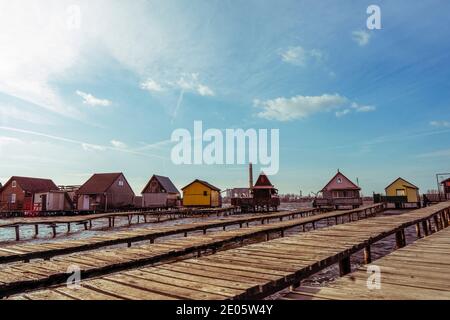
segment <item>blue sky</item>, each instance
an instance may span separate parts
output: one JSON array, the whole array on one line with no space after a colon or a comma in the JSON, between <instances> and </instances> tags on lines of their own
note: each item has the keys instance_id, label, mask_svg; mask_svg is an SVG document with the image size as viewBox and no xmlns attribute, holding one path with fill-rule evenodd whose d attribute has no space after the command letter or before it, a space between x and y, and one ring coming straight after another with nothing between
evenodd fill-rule
<instances>
[{"instance_id":1,"label":"blue sky","mask_svg":"<svg viewBox=\"0 0 450 320\"><path fill-rule=\"evenodd\" d=\"M364 193L379 192L399 175L419 186L423 192L436 187L435 172L450 172L450 51L448 14L450 3L446 1L255 1L41 1L37 2L0 0L0 181L4 182L12 175L50 177L58 184L81 184L94 172L123 171L137 194L152 174L168 175L179 188L198 177L222 188L247 185L247 168L239 165L174 165L170 158L172 132L179 127L192 131L194 120L202 120L205 128L280 129L280 171L270 179L284 193L318 191L338 169L352 179L358 178ZM382 30L368 30L366 9L371 3L381 7Z\"/></svg>"}]
</instances>

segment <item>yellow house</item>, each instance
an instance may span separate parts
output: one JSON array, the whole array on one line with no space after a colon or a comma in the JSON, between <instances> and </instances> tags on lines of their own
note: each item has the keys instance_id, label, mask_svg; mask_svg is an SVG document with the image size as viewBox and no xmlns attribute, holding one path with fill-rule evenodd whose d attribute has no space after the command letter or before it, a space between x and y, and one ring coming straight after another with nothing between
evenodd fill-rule
<instances>
[{"instance_id":1,"label":"yellow house","mask_svg":"<svg viewBox=\"0 0 450 320\"><path fill-rule=\"evenodd\" d=\"M196 179L182 189L183 193L183 205L187 207L221 207L221 202L220 189L202 180Z\"/></svg>"},{"instance_id":2,"label":"yellow house","mask_svg":"<svg viewBox=\"0 0 450 320\"><path fill-rule=\"evenodd\" d=\"M407 196L407 203L420 203L419 188L411 183L399 177L393 182L385 188L386 196Z\"/></svg>"}]
</instances>

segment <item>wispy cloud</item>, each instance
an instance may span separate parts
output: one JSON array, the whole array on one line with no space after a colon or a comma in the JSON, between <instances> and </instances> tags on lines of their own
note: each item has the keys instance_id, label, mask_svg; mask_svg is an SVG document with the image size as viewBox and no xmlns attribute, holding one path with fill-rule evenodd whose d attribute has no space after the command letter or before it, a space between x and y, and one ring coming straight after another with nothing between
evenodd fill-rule
<instances>
[{"instance_id":1,"label":"wispy cloud","mask_svg":"<svg viewBox=\"0 0 450 320\"><path fill-rule=\"evenodd\" d=\"M431 126L438 127L450 127L450 122L448 121L431 121L430 124Z\"/></svg>"},{"instance_id":2,"label":"wispy cloud","mask_svg":"<svg viewBox=\"0 0 450 320\"><path fill-rule=\"evenodd\" d=\"M308 62L312 60L316 62L321 62L324 58L323 52L317 49L307 50L300 46L296 46L294 47L290 47L281 51L279 53L283 62L298 66L305 66Z\"/></svg>"},{"instance_id":3,"label":"wispy cloud","mask_svg":"<svg viewBox=\"0 0 450 320\"><path fill-rule=\"evenodd\" d=\"M335 110L335 116L339 118L354 112L370 112L376 110L375 106L362 105L352 102L347 98L338 94L324 94L320 96L304 96L300 95L289 98L281 97L274 99L263 101L256 99L253 102L254 107L264 109L256 115L259 117L270 120L287 121L306 118L314 114L322 112L327 112Z\"/></svg>"},{"instance_id":4,"label":"wispy cloud","mask_svg":"<svg viewBox=\"0 0 450 320\"><path fill-rule=\"evenodd\" d=\"M162 156L151 154L145 153L125 148L112 147L108 145L102 145L90 143L85 141L81 141L54 135L28 130L12 127L0 126L0 130L2 130L30 135L46 138L57 141L79 145L83 150L88 151L105 151L110 150L114 151L148 157L163 159L167 158Z\"/></svg>"},{"instance_id":5,"label":"wispy cloud","mask_svg":"<svg viewBox=\"0 0 450 320\"><path fill-rule=\"evenodd\" d=\"M91 106L109 106L113 103L109 100L105 99L100 99L96 97L91 94L83 92L84 91L77 90L76 93L79 96L83 98L83 104L85 104Z\"/></svg>"},{"instance_id":6,"label":"wispy cloud","mask_svg":"<svg viewBox=\"0 0 450 320\"><path fill-rule=\"evenodd\" d=\"M352 32L352 39L360 46L366 46L370 41L371 35L368 31L364 30L357 30Z\"/></svg>"},{"instance_id":7,"label":"wispy cloud","mask_svg":"<svg viewBox=\"0 0 450 320\"><path fill-rule=\"evenodd\" d=\"M450 149L445 149L441 150L438 150L433 152L425 153L423 153L416 156L419 158L430 158L439 157L443 157L447 158L448 156L450 159Z\"/></svg>"},{"instance_id":8,"label":"wispy cloud","mask_svg":"<svg viewBox=\"0 0 450 320\"><path fill-rule=\"evenodd\" d=\"M12 144L22 144L23 142L23 141L17 138L5 136L0 136L0 147Z\"/></svg>"},{"instance_id":9,"label":"wispy cloud","mask_svg":"<svg viewBox=\"0 0 450 320\"><path fill-rule=\"evenodd\" d=\"M165 90L162 85L154 80L149 78L145 81L141 83L140 87L142 88L140 89L146 90L150 92L161 92Z\"/></svg>"},{"instance_id":10,"label":"wispy cloud","mask_svg":"<svg viewBox=\"0 0 450 320\"><path fill-rule=\"evenodd\" d=\"M111 140L110 142L114 147L124 149L122 148L127 148L127 145L123 142L116 140Z\"/></svg>"}]
</instances>

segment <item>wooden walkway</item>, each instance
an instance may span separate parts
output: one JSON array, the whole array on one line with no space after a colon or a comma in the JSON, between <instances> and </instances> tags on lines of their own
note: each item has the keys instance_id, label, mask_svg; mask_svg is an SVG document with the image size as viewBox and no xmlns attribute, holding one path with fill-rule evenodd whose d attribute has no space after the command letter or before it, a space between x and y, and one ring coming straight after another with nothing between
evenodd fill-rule
<instances>
[{"instance_id":1,"label":"wooden walkway","mask_svg":"<svg viewBox=\"0 0 450 320\"><path fill-rule=\"evenodd\" d=\"M357 271L339 279L323 288L311 287L301 287L286 295L283 299L288 300L415 300L438 300L442 299L450 300L450 227L398 250L378 260L371 264L360 267ZM379 268L380 274L380 285L379 290L375 287L368 288L367 283L368 278L372 273L373 268Z\"/></svg>"},{"instance_id":2,"label":"wooden walkway","mask_svg":"<svg viewBox=\"0 0 450 320\"><path fill-rule=\"evenodd\" d=\"M61 286L13 296L12 299L183 299L252 299L265 297L292 285L298 285L301 280L335 263L339 263L342 273L349 273L350 256L365 248L366 258L370 261L370 245L390 235L396 234L398 246L405 246L404 229L417 224L421 235L427 235L432 231L448 226L450 202L416 210L402 215L378 217L335 226L287 237L220 252L212 255L172 263L126 271L83 281L80 290Z\"/></svg>"},{"instance_id":3,"label":"wooden walkway","mask_svg":"<svg viewBox=\"0 0 450 320\"><path fill-rule=\"evenodd\" d=\"M119 248L86 252L82 254L73 254L55 258L50 261L35 261L28 263L21 263L5 266L1 269L0 278L0 296L6 295L53 284L65 282L68 276L68 267L75 264L79 267L83 279L90 277L151 264L191 254L196 254L200 256L206 251L215 252L228 244L243 245L244 240L264 235L267 242L274 235L279 236L284 236L284 232L289 229L301 226L303 231L309 223L313 228L319 220L326 220L339 221L334 218L344 216L347 220L341 219L342 223L361 218L372 217L383 208L371 206L359 214L353 210L317 214L312 216L283 221L226 231L219 231L202 235L167 240L160 243L142 245L129 248Z\"/></svg>"},{"instance_id":4,"label":"wooden walkway","mask_svg":"<svg viewBox=\"0 0 450 320\"><path fill-rule=\"evenodd\" d=\"M261 215L255 215L237 218L226 218L215 220L211 220L172 226L158 227L150 227L116 232L84 239L42 243L38 245L32 244L21 244L4 246L0 248L0 264L22 260L25 261L38 258L49 258L53 256L95 249L120 244L128 244L129 247L134 242L149 240L153 242L158 238L180 234L186 235L190 232L202 231L206 233L208 229L219 228L225 228L228 226L238 225L242 226L248 223L257 222L264 223L272 219L282 219L289 216L302 216L317 213L319 209L302 209L290 212L284 212Z\"/></svg>"},{"instance_id":5,"label":"wooden walkway","mask_svg":"<svg viewBox=\"0 0 450 320\"><path fill-rule=\"evenodd\" d=\"M122 218L126 218L129 226L133 223L133 218L135 218L137 224L142 223L157 222L179 218L183 218L196 216L221 215L219 214L228 215L236 212L236 207L228 207L226 208L188 209L158 210L142 211L116 212L96 214L56 217L41 217L19 218L12 218L5 222L0 222L0 228L15 228L15 240L20 242L20 227L29 226L34 226L35 232L34 237L38 236L40 226L45 226L52 229L53 238L57 237L57 227L66 226L67 233L71 232L72 224L83 225L85 230L92 229L93 220L107 220L109 228L115 227L116 219Z\"/></svg>"}]
</instances>

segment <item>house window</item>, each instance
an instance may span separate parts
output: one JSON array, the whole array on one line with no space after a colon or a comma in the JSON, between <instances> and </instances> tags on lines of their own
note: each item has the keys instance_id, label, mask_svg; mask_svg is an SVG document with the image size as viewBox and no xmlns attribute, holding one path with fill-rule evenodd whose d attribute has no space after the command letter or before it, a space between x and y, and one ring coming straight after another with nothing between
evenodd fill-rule
<instances>
[{"instance_id":1,"label":"house window","mask_svg":"<svg viewBox=\"0 0 450 320\"><path fill-rule=\"evenodd\" d=\"M342 179L341 178L337 178L337 183L340 184L342 183Z\"/></svg>"},{"instance_id":2,"label":"house window","mask_svg":"<svg viewBox=\"0 0 450 320\"><path fill-rule=\"evenodd\" d=\"M207 191L203 191L203 195L206 196L208 195Z\"/></svg>"},{"instance_id":3,"label":"house window","mask_svg":"<svg viewBox=\"0 0 450 320\"><path fill-rule=\"evenodd\" d=\"M11 182L13 183L11 184L12 188L16 188L16 181L15 180Z\"/></svg>"},{"instance_id":4,"label":"house window","mask_svg":"<svg viewBox=\"0 0 450 320\"><path fill-rule=\"evenodd\" d=\"M11 202L12 204L16 203L16 194L11 194Z\"/></svg>"},{"instance_id":5,"label":"house window","mask_svg":"<svg viewBox=\"0 0 450 320\"><path fill-rule=\"evenodd\" d=\"M404 189L397 189L396 191L396 195L399 196L405 196L406 194Z\"/></svg>"},{"instance_id":6,"label":"house window","mask_svg":"<svg viewBox=\"0 0 450 320\"><path fill-rule=\"evenodd\" d=\"M119 180L118 183L118 184L121 188L124 184L123 180Z\"/></svg>"}]
</instances>

